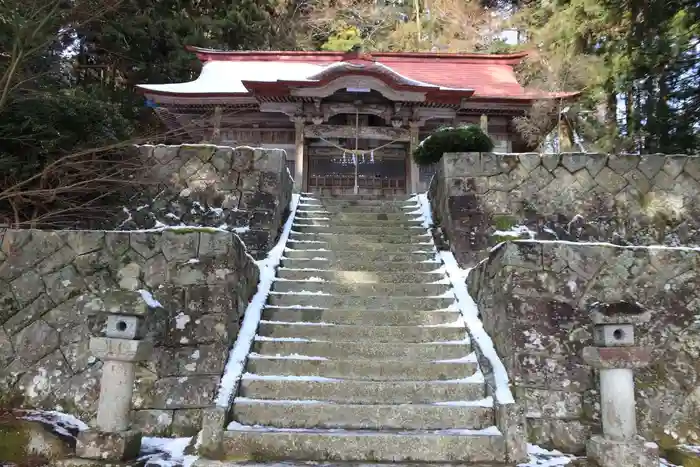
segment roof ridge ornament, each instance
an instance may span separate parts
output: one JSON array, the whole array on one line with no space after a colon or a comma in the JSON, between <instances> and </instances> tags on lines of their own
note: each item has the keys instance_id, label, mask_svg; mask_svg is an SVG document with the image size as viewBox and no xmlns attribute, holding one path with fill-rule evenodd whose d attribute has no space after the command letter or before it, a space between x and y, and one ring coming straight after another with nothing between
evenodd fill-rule
<instances>
[{"instance_id":1,"label":"roof ridge ornament","mask_svg":"<svg viewBox=\"0 0 700 467\"><path fill-rule=\"evenodd\" d=\"M364 52L363 47L359 44L345 53L342 58L342 61L348 61L346 62L355 61L365 61L374 62L377 60L369 53Z\"/></svg>"}]
</instances>

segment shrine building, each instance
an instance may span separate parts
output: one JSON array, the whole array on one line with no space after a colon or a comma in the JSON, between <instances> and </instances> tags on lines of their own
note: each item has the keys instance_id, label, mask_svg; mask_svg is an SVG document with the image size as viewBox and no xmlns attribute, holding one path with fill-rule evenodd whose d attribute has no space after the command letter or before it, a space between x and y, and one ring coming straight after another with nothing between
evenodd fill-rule
<instances>
[{"instance_id":1,"label":"shrine building","mask_svg":"<svg viewBox=\"0 0 700 467\"><path fill-rule=\"evenodd\" d=\"M438 127L468 124L480 125L495 142L495 152L526 152L534 150L519 137L512 124L512 119L525 113L536 100L575 97L577 93L542 93L525 90L518 82L513 67L526 58L526 53L499 54L387 53L276 51L219 51L191 47L203 65L200 76L192 82L169 84L144 84L137 86L167 126L179 133L181 142L209 142L225 145L281 148L286 150L288 167L294 177L296 190L327 193L403 194L425 190L432 175L431 169L416 166L410 155L414 147Z\"/></svg>"}]
</instances>

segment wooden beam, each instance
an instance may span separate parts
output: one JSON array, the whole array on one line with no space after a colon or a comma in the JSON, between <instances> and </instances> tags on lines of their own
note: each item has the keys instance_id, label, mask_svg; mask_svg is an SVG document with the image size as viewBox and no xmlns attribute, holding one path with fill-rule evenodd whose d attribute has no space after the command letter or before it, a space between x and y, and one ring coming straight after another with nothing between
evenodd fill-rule
<instances>
[{"instance_id":1,"label":"wooden beam","mask_svg":"<svg viewBox=\"0 0 700 467\"><path fill-rule=\"evenodd\" d=\"M304 128L304 136L308 138L355 138L356 135L362 139L390 140L401 141L410 141L410 133L408 129L388 127L380 127L368 126L360 127L358 132L354 126L346 125L309 125Z\"/></svg>"}]
</instances>

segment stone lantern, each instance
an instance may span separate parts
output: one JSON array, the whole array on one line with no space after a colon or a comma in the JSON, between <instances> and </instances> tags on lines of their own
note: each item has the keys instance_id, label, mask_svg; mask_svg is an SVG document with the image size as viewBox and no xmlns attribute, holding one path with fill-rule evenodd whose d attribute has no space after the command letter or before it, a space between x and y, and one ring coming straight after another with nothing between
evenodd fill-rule
<instances>
[{"instance_id":1,"label":"stone lantern","mask_svg":"<svg viewBox=\"0 0 700 467\"><path fill-rule=\"evenodd\" d=\"M104 296L104 309L107 313L104 337L93 337L90 341L90 352L103 362L96 422L96 428L79 433L76 445L76 453L79 458L111 462L118 466L122 462L136 458L139 453L142 436L140 432L131 429L131 402L134 389L135 369L136 363L148 359L152 353L153 343L143 340L145 333L144 320L148 307L137 292L120 290L107 292Z\"/></svg>"},{"instance_id":2,"label":"stone lantern","mask_svg":"<svg viewBox=\"0 0 700 467\"><path fill-rule=\"evenodd\" d=\"M658 467L659 463L657 445L647 442L637 434L634 369L647 366L651 358L651 349L636 346L635 326L650 319L650 313L642 309L640 305L623 302L609 304L595 304L591 307L590 314L594 327L594 346L584 348L582 357L586 363L598 371L600 384L602 435L593 436L587 443L587 457L602 467Z\"/></svg>"}]
</instances>

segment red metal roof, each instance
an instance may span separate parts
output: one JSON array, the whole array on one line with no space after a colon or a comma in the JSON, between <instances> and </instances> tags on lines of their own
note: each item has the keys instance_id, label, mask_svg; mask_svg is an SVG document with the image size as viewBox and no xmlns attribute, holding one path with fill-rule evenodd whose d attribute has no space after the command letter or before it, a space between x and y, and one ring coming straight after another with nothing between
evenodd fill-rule
<instances>
[{"instance_id":1,"label":"red metal roof","mask_svg":"<svg viewBox=\"0 0 700 467\"><path fill-rule=\"evenodd\" d=\"M570 97L580 94L575 92L545 94L526 90L518 83L513 66L518 64L527 56L527 52L504 54L461 53L455 54L415 52L376 52L369 54L359 54L354 52L298 51L222 51L192 47L187 47L190 51L195 52L201 61L271 61L327 64L343 61L365 60L380 62L407 78L441 87L469 89L473 89L472 98L490 98L528 100L547 97Z\"/></svg>"},{"instance_id":2,"label":"red metal roof","mask_svg":"<svg viewBox=\"0 0 700 467\"><path fill-rule=\"evenodd\" d=\"M367 54L352 52L288 51L221 51L191 47L187 47L203 62L270 62L310 64L324 66L336 63L366 63L377 62L408 79L438 87L464 91L464 97L476 100L530 101L535 99L559 97L572 97L580 94L576 92L554 93L543 93L526 90L518 83L513 67L526 57L528 53L500 54L455 54L399 52L382 52ZM273 83L284 84L286 76L278 78L268 83L261 82L255 87L270 88ZM250 92L253 82L247 80L246 86Z\"/></svg>"}]
</instances>

